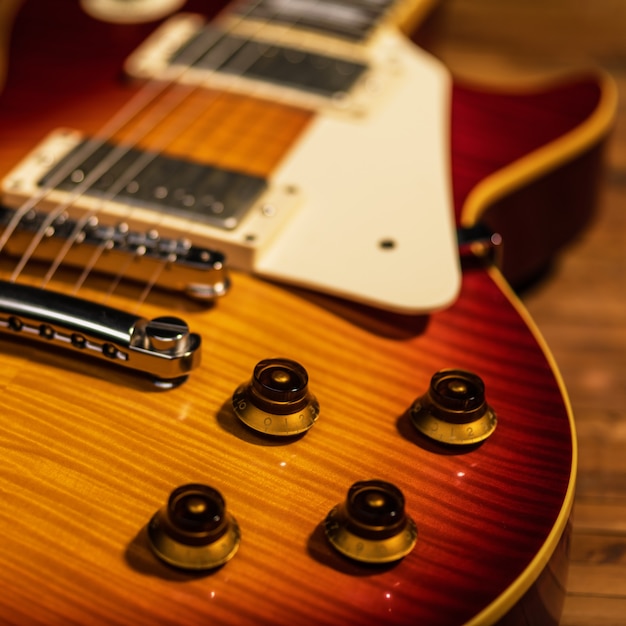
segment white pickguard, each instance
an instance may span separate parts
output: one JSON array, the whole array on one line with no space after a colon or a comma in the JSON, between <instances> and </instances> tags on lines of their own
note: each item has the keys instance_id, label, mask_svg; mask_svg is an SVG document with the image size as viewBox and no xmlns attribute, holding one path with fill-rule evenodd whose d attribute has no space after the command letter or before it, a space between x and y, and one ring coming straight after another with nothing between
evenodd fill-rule
<instances>
[{"instance_id":1,"label":"white pickguard","mask_svg":"<svg viewBox=\"0 0 626 626\"><path fill-rule=\"evenodd\" d=\"M459 288L460 275L452 207L449 165L449 110L450 82L446 71L433 59L399 37L394 42L401 60L401 79L393 82L393 92L362 119L354 121L321 114L274 177L278 184L296 184L304 194L304 207L286 224L279 238L257 258L254 270L262 275L316 288L369 304L402 312L424 312L444 307L454 300ZM390 242L393 247L383 247L382 242Z\"/></svg>"}]
</instances>

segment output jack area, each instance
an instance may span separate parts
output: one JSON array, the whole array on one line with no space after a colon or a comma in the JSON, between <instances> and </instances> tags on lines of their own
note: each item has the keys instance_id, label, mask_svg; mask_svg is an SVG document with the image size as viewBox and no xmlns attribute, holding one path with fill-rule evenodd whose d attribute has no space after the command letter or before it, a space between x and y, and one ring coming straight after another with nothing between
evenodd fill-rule
<instances>
[{"instance_id":1,"label":"output jack area","mask_svg":"<svg viewBox=\"0 0 626 626\"><path fill-rule=\"evenodd\" d=\"M225 564L236 554L240 541L240 532L236 520L226 509L226 502L218 490L203 484L193 483L180 486L171 492L166 506L157 511L150 521L147 530L150 547L157 557L172 566L186 570L211 570Z\"/></svg>"},{"instance_id":2,"label":"output jack area","mask_svg":"<svg viewBox=\"0 0 626 626\"><path fill-rule=\"evenodd\" d=\"M332 547L345 556L356 561L369 564L384 564L396 562L411 552L417 542L417 528L414 522L405 512L405 499L400 489L391 483L375 479L356 482L350 487L345 501L332 509L325 520L324 527L326 536Z\"/></svg>"},{"instance_id":3,"label":"output jack area","mask_svg":"<svg viewBox=\"0 0 626 626\"><path fill-rule=\"evenodd\" d=\"M237 388L232 397L232 405L234 412L241 421L253 430L272 436L287 437L301 434L309 430L317 420L320 412L319 403L309 390L308 383L308 373L302 365L295 361L284 358L273 358L260 361L255 367L251 379Z\"/></svg>"},{"instance_id":4,"label":"output jack area","mask_svg":"<svg viewBox=\"0 0 626 626\"><path fill-rule=\"evenodd\" d=\"M414 401L410 408L409 413L412 423L419 432L431 439L450 446L465 446L477 444L487 439L495 430L497 423L497 416L493 409L487 404L484 384L481 378L474 373L458 369L443 369L433 375L428 390Z\"/></svg>"}]
</instances>

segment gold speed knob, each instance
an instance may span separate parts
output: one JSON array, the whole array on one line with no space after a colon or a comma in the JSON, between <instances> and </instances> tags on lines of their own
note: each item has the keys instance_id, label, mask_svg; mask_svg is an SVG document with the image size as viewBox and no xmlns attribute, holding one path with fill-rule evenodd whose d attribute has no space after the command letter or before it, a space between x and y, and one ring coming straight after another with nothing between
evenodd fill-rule
<instances>
[{"instance_id":1,"label":"gold speed knob","mask_svg":"<svg viewBox=\"0 0 626 626\"><path fill-rule=\"evenodd\" d=\"M472 372L456 369L444 369L436 373L432 378L428 390L412 404L409 412L412 422L417 430L429 438L448 445L468 445L480 443L490 436L496 428L497 420L496 414L486 401L484 384L481 378Z\"/></svg>"},{"instance_id":2,"label":"gold speed knob","mask_svg":"<svg viewBox=\"0 0 626 626\"><path fill-rule=\"evenodd\" d=\"M395 562L407 555L415 546L417 538L417 529L415 523L405 512L405 503L403 494L395 485L381 480L369 480L354 483L349 489L346 500L332 509L326 518L324 526L327 539L334 548L345 556L360 562L372 564L382 564Z\"/></svg>"},{"instance_id":3,"label":"gold speed knob","mask_svg":"<svg viewBox=\"0 0 626 626\"><path fill-rule=\"evenodd\" d=\"M224 564L232 558L238 549L240 541L240 532L235 518L227 512L224 499L218 491L211 487L201 484L187 484L177 488L170 494L167 504L154 515L148 525L148 536L151 549L163 561L176 567L188 570L207 570L216 568Z\"/></svg>"},{"instance_id":4,"label":"gold speed knob","mask_svg":"<svg viewBox=\"0 0 626 626\"><path fill-rule=\"evenodd\" d=\"M254 430L273 436L291 436L300 434L312 427L319 415L319 404L308 388L308 375L304 367L293 360L282 358L261 360L255 367L250 381L239 386L233 395L232 402L233 410L240 420Z\"/></svg>"}]
</instances>

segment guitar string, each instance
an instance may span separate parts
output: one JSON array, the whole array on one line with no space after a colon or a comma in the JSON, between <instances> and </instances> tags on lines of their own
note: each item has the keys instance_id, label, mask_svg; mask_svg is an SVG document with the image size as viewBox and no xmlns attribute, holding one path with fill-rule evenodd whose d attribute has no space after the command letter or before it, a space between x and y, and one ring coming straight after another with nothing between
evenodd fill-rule
<instances>
[{"instance_id":1,"label":"guitar string","mask_svg":"<svg viewBox=\"0 0 626 626\"><path fill-rule=\"evenodd\" d=\"M241 62L242 54L245 50L245 46L252 42L259 43L254 38L243 42L235 56L230 60L230 67L236 71L231 72L225 82L231 91L219 92L212 92L212 97L208 100L200 101L193 111L186 111L188 119L195 120L197 114L206 113L211 106L217 103L220 98L229 97L231 92L236 92L236 84L238 80L245 77L246 70L261 57L264 51L274 44L268 44L256 54L248 59ZM106 248L106 242L102 242L92 254L90 259L76 283L73 292L77 292L93 269L99 258ZM138 307L145 299L157 281L164 268L173 259L166 259L161 261L149 280L145 289L136 305ZM158 146L151 146L153 150L164 150L172 140L177 138L182 131L180 127L175 127L170 129L169 135L159 135L161 140ZM141 167L134 167L132 174L115 185L116 189L110 188L106 198L102 199L99 205L110 199L141 170ZM112 284L105 297L108 299L121 279L123 270L130 265L126 263ZM217 70L212 70L197 87L199 90L210 85L210 79ZM260 85L255 89L247 89L245 94L249 97L264 88ZM152 226L156 229L167 216L162 214L159 222ZM135 209L128 207L125 217L129 217ZM265 24L261 25L253 35L257 35L262 31ZM152 159L146 158L141 165L147 165ZM221 157L228 156L228 152L221 151ZM186 220L191 228L194 224L191 220ZM239 107L246 104L239 103ZM292 28L295 22L288 27ZM231 110L231 114L237 112ZM153 158L157 156L155 151ZM282 29L287 30L286 26Z\"/></svg>"},{"instance_id":2,"label":"guitar string","mask_svg":"<svg viewBox=\"0 0 626 626\"><path fill-rule=\"evenodd\" d=\"M220 92L215 100L223 97L227 97L232 93L237 93L236 86L237 81L245 77L246 70L269 50L273 47L285 42L294 45L292 41L288 39L288 35L299 22L301 17L288 23L281 22L282 32L282 37L278 37L277 33L273 33L274 37L271 43L267 41L263 43L252 38L246 41L244 46L239 50L238 56L242 57L241 52L245 53L245 47L252 43L256 44L256 56L252 56L245 64L240 64L236 72L230 72L226 82L230 83L230 91ZM253 86L248 85L244 92L248 99L257 95L263 98L269 86L260 79L252 82ZM136 308L145 300L164 269L168 261L160 261L159 267L155 271L153 277L147 284L142 295L138 301ZM293 96L289 97L280 87L272 92L272 104L276 105L299 106L294 104ZM299 50L312 50L316 47L310 45L310 40L314 40L318 36L314 31L309 33L304 30L298 34L299 38ZM210 86L210 79L218 70L213 70L207 77L205 86ZM245 106L246 102L239 102L239 108ZM190 220L185 220L192 227L195 223ZM314 4L318 4L324 0L313 0ZM264 22L271 24L272 17ZM311 110L317 109L314 104ZM161 221L167 216L162 215ZM231 60L231 71L233 68Z\"/></svg>"},{"instance_id":3,"label":"guitar string","mask_svg":"<svg viewBox=\"0 0 626 626\"><path fill-rule=\"evenodd\" d=\"M25 201L16 209L12 218L0 237L0 254L4 248L8 240L13 234L24 216L50 194L59 183L63 180L79 165L101 147L108 138L116 133L157 98L159 94L166 90L169 86L168 82L155 79L146 83L138 93L134 95L118 113L95 134L93 139L89 142L66 163L64 167L59 169L40 190ZM180 67L181 76L186 68Z\"/></svg>"},{"instance_id":4,"label":"guitar string","mask_svg":"<svg viewBox=\"0 0 626 626\"><path fill-rule=\"evenodd\" d=\"M232 93L237 93L237 83L245 78L246 71L258 60L262 57L263 53L277 43L266 44L262 47L258 47L258 39L253 38L267 28L267 19L257 31L237 48L236 52L229 60L229 76L222 81L226 86L224 91L212 91L209 102L200 100L191 112L186 111L187 119L195 120L197 116L193 113L201 114L206 112L223 98L229 98ZM157 282L159 276L163 271L169 260L161 260L146 285L140 297L136 300L135 310L143 303ZM175 128L170 129L169 137L160 134L161 143L157 146L150 146L162 151L183 132L188 130L194 124L194 120L185 129ZM240 111L255 93L263 89L259 84L256 88L249 88L245 90L246 102L237 101L235 108L229 111L231 118L236 119L238 115L237 107ZM113 282L106 295L106 300L110 297L123 277L123 273L131 264L126 262ZM211 87L211 78L219 70L213 69L198 85L198 89L204 95L208 94L204 87ZM157 230L159 225L168 216L161 214L160 218L153 227ZM290 24L282 27L285 32L296 26L296 20ZM254 53L250 56L248 46L252 43L256 43ZM190 220L184 220L189 226L189 230L193 230L194 222ZM131 216L134 210L130 205L127 209L127 217ZM229 152L221 151L220 158L228 157ZM234 147L231 142L230 146L231 154L236 153ZM208 135L204 134L202 138L206 139ZM98 252L103 252L103 245ZM216 128L211 129L217 133ZM85 279L88 273L84 273ZM277 103L276 99L272 102Z\"/></svg>"},{"instance_id":5,"label":"guitar string","mask_svg":"<svg viewBox=\"0 0 626 626\"><path fill-rule=\"evenodd\" d=\"M73 294L78 291L91 272L101 254L107 249L107 242L103 241L93 252L89 262L76 282L73 289ZM186 110L188 118L195 119L194 113L200 114L209 112L211 106L218 104L219 100L230 95L229 92L223 93L213 93L211 97L197 103L193 110ZM144 292L145 296L139 298L137 306L143 302L167 264L176 260L176 256L173 254L159 261L159 266L148 282L148 287ZM159 137L160 141L158 145L152 144L151 149L165 150L171 143L172 139L176 140L180 132L188 131L190 127L183 129L179 127L172 127L167 135L160 133ZM158 235L159 226L169 215L160 212L158 220L153 221L152 228L156 239ZM131 219L133 211L137 210L129 206L123 219ZM189 226L188 230L193 230L194 223L191 219L181 220L182 223ZM228 157L228 152L220 151L220 158ZM133 176L139 172L140 168L134 168ZM107 297L111 295L114 285L107 293ZM110 193L106 199L111 199L114 194ZM254 95L251 89L247 96ZM103 204L106 200L100 200L99 205ZM205 139L209 134L202 133ZM95 209L91 210L89 216L94 213ZM61 261L61 252L57 261ZM201 130L206 130L206 123ZM152 157L156 158L157 154L155 152ZM65 246L70 247L72 242ZM127 179L124 184L131 181ZM182 225L179 230L183 230ZM204 86L203 82L200 87ZM124 267L128 267L127 263Z\"/></svg>"},{"instance_id":6,"label":"guitar string","mask_svg":"<svg viewBox=\"0 0 626 626\"><path fill-rule=\"evenodd\" d=\"M229 62L231 73L228 79L231 88L236 83L238 78L245 77L246 70L262 56L273 44L267 44L262 47L256 47L254 54L245 58L248 44L254 42L258 45L258 41L253 38L262 32L269 19L257 26L257 30L247 41L243 41L233 58ZM102 206L106 201L114 197L118 191L131 181L138 172L157 156L153 153L153 157L141 158L132 166L133 170L108 189L107 197L101 199L98 205ZM74 294L80 288L96 264L100 256L106 248L106 241L95 250L83 272L74 287ZM145 299L157 281L168 262L173 261L171 257L167 259L162 259L153 273L136 305L138 307ZM113 281L105 297L109 298L123 277L123 272L129 267L130 263L125 263L120 270L119 274ZM45 278L49 280L62 260L64 252L60 251L54 266ZM197 86L198 89L206 86L210 82L210 78L218 69L214 69L204 81ZM283 33L288 32L298 21L294 20L291 24L283 25ZM162 139L159 150L163 150L168 144L172 137ZM202 102L198 108L198 114L207 108L207 102ZM214 95L212 99L214 102L228 94L219 93ZM75 236L72 241L66 242L65 250L69 250L76 239ZM97 208L91 211L83 220L84 224L90 216L97 211ZM175 138L178 134L174 128L169 134ZM126 217L136 209L128 207ZM194 115L187 112L190 119L195 119ZM247 90L249 95L251 91L253 96L256 90ZM187 220L192 227L193 222ZM259 86L258 91L263 87ZM162 216L161 221L166 217ZM194 91L190 89L190 94ZM153 150L156 146L151 146ZM75 232L81 229L77 228Z\"/></svg>"},{"instance_id":7,"label":"guitar string","mask_svg":"<svg viewBox=\"0 0 626 626\"><path fill-rule=\"evenodd\" d=\"M170 128L169 135L161 135L159 143L150 145L151 151L142 153L117 180L111 184L104 195L99 198L95 206L80 219L55 259L43 280L41 286L45 286L49 282L71 247L75 242L90 218L94 216L109 200L113 200L123 188L133 182L134 178L153 162L178 135L185 130L179 127ZM172 106L159 111L159 118L156 122L144 120L143 127L147 127L147 134L154 131L158 126L159 122L169 120L171 112L183 103L195 93L210 85L210 76L218 70L213 70L203 82L193 84L187 87L186 93ZM187 111L187 117L193 122L196 118L196 114L200 114L222 96L215 91L211 99L202 103L192 111ZM128 218L133 209L129 208L125 217ZM234 52L230 50L226 53L230 57ZM261 25L253 36L262 30ZM244 47L246 42L242 42L240 48ZM101 246L99 251L103 251L105 247ZM241 68L242 75L246 68ZM85 280L81 278L81 284ZM221 64L219 59L217 65ZM257 60L252 59L251 63Z\"/></svg>"},{"instance_id":8,"label":"guitar string","mask_svg":"<svg viewBox=\"0 0 626 626\"><path fill-rule=\"evenodd\" d=\"M50 280L58 267L69 250L76 240L81 228L77 227L72 235L72 238L67 243L54 261L53 266L44 279L45 285ZM50 223L44 224L45 228L39 229L43 232L48 226L50 226L56 217L58 215L74 201L78 198L80 193L84 193L85 190L89 188L90 183L93 184L90 179L89 181L82 181L82 185L80 189L75 191L70 201L65 203L55 212L55 216L48 220ZM76 286L75 291L77 291L97 262L99 256L105 248L105 246L101 246L92 257L89 262L86 269L80 277L79 282ZM137 172L133 171L131 176L126 175L111 186L109 196L114 197L120 189L124 187L124 186ZM264 48L259 51L256 56L249 59L245 66L240 64L240 66L236 69L240 72L237 76L241 77L249 66L262 56L266 49L270 47L269 43ZM158 277L167 261L163 261L160 268L157 268L153 276L150 280L147 287L144 292L143 300L145 298L156 281L157 281ZM105 160L97 170L97 175L92 173L91 179L96 179L100 174L101 170L106 170L110 163ZM247 15L253 11L256 5L252 5L247 13L243 14L238 21L239 22L243 21ZM250 38L247 40L242 41L240 48L245 50L245 46L254 41L254 39ZM139 164L139 168L135 167L134 170L141 170L141 166L145 167L151 159L144 159L144 162ZM257 28L257 32L253 36L258 34L269 20L267 20ZM115 281L109 293L113 290L121 278L121 274ZM31 255L38 244L38 242L36 242L32 244L31 243L32 251L28 250ZM91 211L86 218L82 220L82 226L84 226L92 213ZM298 22L296 20L285 28L287 30L293 27ZM185 92L187 96L196 89L186 89ZM184 74L192 66L187 66L180 74ZM230 26L231 33L234 29L236 24ZM16 272L14 275L14 279L16 279L20 272ZM106 198L99 203L100 207L106 200ZM204 86L203 84L195 86L198 88ZM17 268L21 271L25 263L22 263L22 268ZM94 209L93 213L97 213L97 209ZM171 106L168 110L174 109ZM216 71L218 70L213 70L211 74ZM215 67L219 67L218 63ZM41 241L41 236L38 240ZM71 169L71 165L70 167L66 169ZM210 49L212 42L209 47Z\"/></svg>"},{"instance_id":9,"label":"guitar string","mask_svg":"<svg viewBox=\"0 0 626 626\"><path fill-rule=\"evenodd\" d=\"M94 137L79 153L49 180L47 184L15 210L14 217L7 226L0 237L0 251L1 253L8 239L13 233L19 223L26 213L35 206L53 190L55 186L69 174L81 163L92 154L111 136L124 126L148 105L154 101L157 96L186 73L190 68L194 61L193 59L188 67L180 64L180 72L168 81L153 79L144 86L141 92L137 93ZM242 13L238 21L239 23L245 21L264 0L258 0L255 4L251 4L247 12ZM202 57L207 50L203 49L197 58ZM237 27L235 22L230 28L231 32ZM84 187L87 181L82 181Z\"/></svg>"},{"instance_id":10,"label":"guitar string","mask_svg":"<svg viewBox=\"0 0 626 626\"><path fill-rule=\"evenodd\" d=\"M76 241L76 236L69 241L69 245L64 247L64 250L61 252L58 260L53 267L44 280L44 284L49 280L54 273L59 264L62 260L63 256L67 253L67 250L71 247L72 243ZM42 232L46 230L47 227L51 225L55 216L51 216L41 229ZM39 241L35 241L31 247L35 248ZM88 183L87 181L83 181L83 187L87 187ZM115 195L115 189L110 193L111 197ZM58 212L60 214L62 210L66 208L64 205ZM80 191L75 191L75 196L76 194L77 198ZM250 7L250 11L254 11L254 6ZM250 63L254 62L257 59L251 59ZM123 187L123 184L118 184L117 187ZM69 205L74 198L72 198L67 204ZM242 69L242 73L246 70L244 69L246 68ZM93 267L93 261L90 267ZM14 277L17 278L17 272ZM80 228L76 229L80 231ZM40 242L41 238L40 236L39 240ZM263 52L261 50L261 55ZM131 178L130 176L126 178ZM105 169L104 167L101 169ZM96 260L98 259L94 259L94 261ZM247 42L242 42L245 43Z\"/></svg>"},{"instance_id":11,"label":"guitar string","mask_svg":"<svg viewBox=\"0 0 626 626\"><path fill-rule=\"evenodd\" d=\"M44 199L69 175L86 159L91 156L113 136L135 119L155 101L159 96L174 85L174 89L183 89L180 81L192 68L193 64L203 57L211 49L212 41L207 48L203 41L199 40L196 45L188 49L177 69L173 70L167 80L163 80L159 77L153 78L107 123L95 135L80 151L62 167L56 173L38 192L24 202L15 212L9 223L0 237L0 253L26 214ZM51 211L24 253L10 278L10 282L15 282L44 236L46 231L57 218L79 198L105 173L134 146L130 144L117 147L96 165L94 169L69 194L65 201ZM230 32L251 13L262 0L258 0L250 8L248 12L241 15L230 27ZM215 38L220 37L220 31L216 31Z\"/></svg>"},{"instance_id":12,"label":"guitar string","mask_svg":"<svg viewBox=\"0 0 626 626\"><path fill-rule=\"evenodd\" d=\"M235 75L229 77L226 82L231 91L221 92L205 90L204 88L211 86L211 78L216 70L209 72L209 76L195 86L189 93L190 99L194 92L198 91L205 95L205 99L198 99L193 109L185 111L187 120L191 120L189 124L185 127L181 124L171 127L167 133L161 132L158 136L159 142L151 145L151 152L142 154L119 179L109 187L105 196L99 199L97 205L83 218L73 234L75 235L93 214L106 202L114 198L118 192L128 184L163 151L184 132L188 130L202 113L206 113L222 98L230 96L238 79L243 77L246 71L261 55L256 56L238 63L237 54L230 62L230 66L236 69ZM75 290L80 287L97 261L97 257L107 248L104 241L93 254L88 266L75 285ZM136 209L128 207L124 218L128 219ZM56 258L56 264L48 275L48 279L60 261L63 251ZM220 157L228 157L228 152L221 151ZM156 221L152 228L158 229L160 222ZM65 249L70 249L72 241L66 243ZM254 89L248 89L246 93L254 95ZM236 109L229 112L234 117L237 113ZM161 221L168 216L161 214ZM258 27L256 35L263 29ZM162 265L166 264L169 260L163 260ZM192 226L192 220L185 220ZM244 51L243 45L240 52ZM207 137L205 132L203 139Z\"/></svg>"},{"instance_id":13,"label":"guitar string","mask_svg":"<svg viewBox=\"0 0 626 626\"><path fill-rule=\"evenodd\" d=\"M283 23L283 36L261 45L257 40L251 39L243 46L229 64L231 69L236 71L225 81L229 86L230 92L227 87L212 98L212 105L216 104L221 98L229 97L231 93L237 93L236 86L237 82L245 78L246 71L272 47L286 40L286 34L297 25L298 19L285 26ZM156 284L168 261L161 260L135 304L135 311L146 300L149 294ZM237 105L240 109L245 106L249 99L263 92L267 87L264 83L259 82L253 87L248 87L245 92L247 98L244 102L238 101ZM250 43L255 43L256 54L245 60L246 48ZM272 103L277 104L290 103L289 98L281 97L274 93ZM218 71L214 69L200 86L202 87L210 86L210 77ZM235 149L231 143L230 150L231 154L235 153ZM192 228L194 223L190 220L186 220ZM222 152L220 157L230 154ZM201 109L207 109L200 102ZM112 295L112 290L109 290L108 295ZM166 218L161 215L160 221ZM231 111L235 116L237 111ZM118 283L121 276L118 276Z\"/></svg>"}]
</instances>

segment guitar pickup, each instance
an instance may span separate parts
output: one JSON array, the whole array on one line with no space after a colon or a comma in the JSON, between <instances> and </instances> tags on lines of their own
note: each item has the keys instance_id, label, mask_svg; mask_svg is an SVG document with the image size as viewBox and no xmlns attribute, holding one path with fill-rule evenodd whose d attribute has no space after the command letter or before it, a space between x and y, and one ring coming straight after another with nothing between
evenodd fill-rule
<instances>
[{"instance_id":1,"label":"guitar pickup","mask_svg":"<svg viewBox=\"0 0 626 626\"><path fill-rule=\"evenodd\" d=\"M143 373L160 389L171 389L183 383L193 369L199 365L201 353L201 339L199 335L191 332L183 320L173 317L161 317L151 320L136 316L111 307L100 305L78 298L21 284L0 281L0 332L18 337L25 337L95 357L110 363Z\"/></svg>"},{"instance_id":2,"label":"guitar pickup","mask_svg":"<svg viewBox=\"0 0 626 626\"><path fill-rule=\"evenodd\" d=\"M367 27L353 39L348 37L341 41L323 36L312 24L286 18L291 27L282 28L274 7L268 10L273 14L269 21L262 15L263 9L256 0L249 6L238 6L239 15L224 16L219 23L207 24L199 14L179 13L165 22L132 53L125 63L125 71L128 76L141 80L170 77L178 81L282 102L346 119L363 117L374 112L397 85L403 70L395 45L389 40L382 45L363 47L356 39L367 35ZM326 34L330 23L342 31L339 16L330 11L328 5L320 3L316 12L323 21ZM361 22L351 3L342 3L342 16L351 13ZM259 31L257 19L261 19L265 26ZM352 31L354 24L344 25ZM283 2L281 8L285 8L290 2Z\"/></svg>"},{"instance_id":3,"label":"guitar pickup","mask_svg":"<svg viewBox=\"0 0 626 626\"><path fill-rule=\"evenodd\" d=\"M162 154L151 153L85 139L79 132L60 130L49 134L2 182L2 204L10 209L18 210L35 197L37 214L56 212L61 205L65 208L60 217L79 221L86 215L97 215L102 224L124 223L135 232L158 232L160 238L172 240L191 238L197 246L210 250L219 250L228 261L229 267L251 272L260 253L270 247L276 236L292 217L299 198L297 191L287 186L271 187L261 178L218 167L208 166ZM112 192L111 185L115 185L143 160L148 164L122 189ZM88 180L104 159L114 159L106 173L83 189L84 180Z\"/></svg>"}]
</instances>

